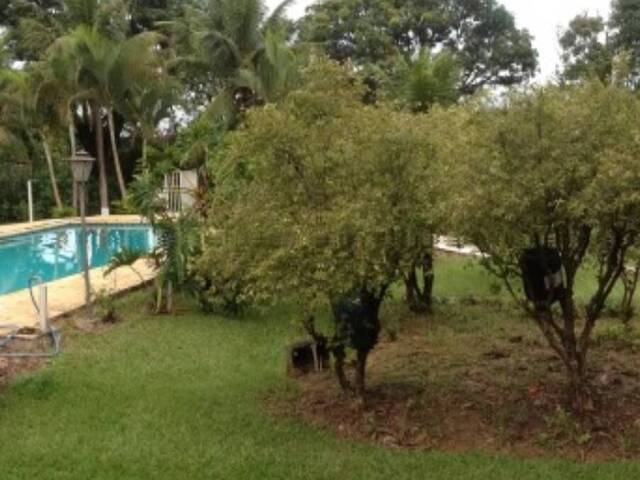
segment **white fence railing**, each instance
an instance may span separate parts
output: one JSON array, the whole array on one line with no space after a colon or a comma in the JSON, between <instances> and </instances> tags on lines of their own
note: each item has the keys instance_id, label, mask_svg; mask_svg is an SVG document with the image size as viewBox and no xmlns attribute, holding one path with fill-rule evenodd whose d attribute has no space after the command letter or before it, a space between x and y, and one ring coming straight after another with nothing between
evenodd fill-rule
<instances>
[{"instance_id":1,"label":"white fence railing","mask_svg":"<svg viewBox=\"0 0 640 480\"><path fill-rule=\"evenodd\" d=\"M177 214L181 213L186 209L192 206L195 202L194 193L198 186L198 181L197 172L194 170L190 171L175 171L169 174L165 175L164 185L162 197L167 203L167 208L170 213Z\"/></svg>"}]
</instances>

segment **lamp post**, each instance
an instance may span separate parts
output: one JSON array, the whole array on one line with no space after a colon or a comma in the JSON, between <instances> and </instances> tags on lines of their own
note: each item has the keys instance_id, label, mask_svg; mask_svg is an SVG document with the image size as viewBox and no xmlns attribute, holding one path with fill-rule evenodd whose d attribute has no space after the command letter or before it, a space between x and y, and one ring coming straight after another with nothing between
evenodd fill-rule
<instances>
[{"instance_id":1,"label":"lamp post","mask_svg":"<svg viewBox=\"0 0 640 480\"><path fill-rule=\"evenodd\" d=\"M31 179L27 181L28 209L29 223L33 223L34 219L34 215L33 194L33 182Z\"/></svg>"},{"instance_id":2,"label":"lamp post","mask_svg":"<svg viewBox=\"0 0 640 480\"><path fill-rule=\"evenodd\" d=\"M78 191L80 203L81 229L81 248L82 264L85 287L85 302L86 306L90 306L91 296L91 290L89 272L89 265L87 243L86 208L86 185L89 179L95 159L89 155L86 151L80 150L71 156L70 160L74 182L78 185Z\"/></svg>"}]
</instances>

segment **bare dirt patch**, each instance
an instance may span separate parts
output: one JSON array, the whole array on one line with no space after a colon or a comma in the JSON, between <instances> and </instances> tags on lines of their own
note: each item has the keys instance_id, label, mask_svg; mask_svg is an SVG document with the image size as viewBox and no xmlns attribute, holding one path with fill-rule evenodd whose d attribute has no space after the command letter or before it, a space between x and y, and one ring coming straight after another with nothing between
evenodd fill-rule
<instances>
[{"instance_id":1,"label":"bare dirt patch","mask_svg":"<svg viewBox=\"0 0 640 480\"><path fill-rule=\"evenodd\" d=\"M510 311L484 305L467 306L447 307L431 319L413 320L404 326L396 341L383 341L372 354L368 372L368 395L364 405L341 393L331 373L315 374L300 379L296 395L272 395L268 401L269 409L279 415L294 415L313 425L332 430L341 437L380 444L392 448L427 449L456 452L480 451L518 456L524 458L547 457L596 462L640 457L640 337L634 333L624 332L614 320L606 322L597 335L591 358L591 380L597 407L590 415L578 418L570 414L566 406L564 367L547 347L534 326ZM494 308L492 315L486 316L486 308Z\"/></svg>"}]
</instances>

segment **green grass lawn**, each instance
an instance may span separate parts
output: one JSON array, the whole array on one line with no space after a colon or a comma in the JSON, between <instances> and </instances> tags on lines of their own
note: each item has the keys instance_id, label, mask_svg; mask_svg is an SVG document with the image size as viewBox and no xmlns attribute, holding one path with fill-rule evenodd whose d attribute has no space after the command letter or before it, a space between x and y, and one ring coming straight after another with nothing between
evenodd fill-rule
<instances>
[{"instance_id":1,"label":"green grass lawn","mask_svg":"<svg viewBox=\"0 0 640 480\"><path fill-rule=\"evenodd\" d=\"M479 266L477 260L466 257L447 255L438 257L436 267L436 296L451 298L452 297L467 297L488 298L492 297L503 300L512 300L503 283L493 277L483 268ZM575 295L576 301L579 306L586 303L596 290L595 275L595 267L588 265L577 275L575 287ZM607 303L611 307L617 307L622 297L622 289L618 283L614 289ZM521 292L521 283L516 281L512 285Z\"/></svg>"},{"instance_id":2,"label":"green grass lawn","mask_svg":"<svg viewBox=\"0 0 640 480\"><path fill-rule=\"evenodd\" d=\"M64 354L38 372L18 378L0 396L0 479L345 479L625 479L640 478L640 461L601 465L582 465L559 461L527 461L476 454L453 454L394 451L335 439L330 432L319 431L292 420L274 420L263 410L262 399L267 391L296 388L284 375L284 345L293 335L293 313L281 308L239 320L203 315L191 309L173 317L156 317L139 312L146 297L139 292L121 301L127 320L103 334L67 332ZM468 270L465 261L455 259L441 262L437 295L465 295L479 284L479 295L491 295L490 278L477 269Z\"/></svg>"}]
</instances>

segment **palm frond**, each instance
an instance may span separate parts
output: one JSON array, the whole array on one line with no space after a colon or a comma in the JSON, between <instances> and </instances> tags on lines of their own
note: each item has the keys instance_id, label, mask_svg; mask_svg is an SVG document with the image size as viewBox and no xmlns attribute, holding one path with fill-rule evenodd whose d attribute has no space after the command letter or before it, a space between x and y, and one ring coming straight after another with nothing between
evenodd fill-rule
<instances>
[{"instance_id":1,"label":"palm frond","mask_svg":"<svg viewBox=\"0 0 640 480\"><path fill-rule=\"evenodd\" d=\"M113 272L123 267L127 267L129 268L140 277L143 283L144 279L137 269L135 268L134 264L146 256L145 252L126 248L124 248L112 257L103 273L103 276L107 276Z\"/></svg>"},{"instance_id":2,"label":"palm frond","mask_svg":"<svg viewBox=\"0 0 640 480\"><path fill-rule=\"evenodd\" d=\"M447 104L453 103L458 100L459 92L460 70L454 57L447 52L443 52L433 57L428 49L422 49L415 60L411 61L402 60L399 76L400 90L399 95L402 101L406 103L409 108L416 112L426 112L434 103Z\"/></svg>"},{"instance_id":3,"label":"palm frond","mask_svg":"<svg viewBox=\"0 0 640 480\"><path fill-rule=\"evenodd\" d=\"M265 32L277 26L277 25L282 19L287 9L297 2L295 0L284 0L276 6L268 18L264 21L264 30Z\"/></svg>"},{"instance_id":4,"label":"palm frond","mask_svg":"<svg viewBox=\"0 0 640 480\"><path fill-rule=\"evenodd\" d=\"M226 124L229 124L235 116L236 108L232 93L228 90L224 90L217 95L207 106L203 113L203 118L207 119L213 122L221 121Z\"/></svg>"},{"instance_id":5,"label":"palm frond","mask_svg":"<svg viewBox=\"0 0 640 480\"><path fill-rule=\"evenodd\" d=\"M243 57L239 47L230 36L218 31L209 31L202 35L201 41L205 47L211 47L214 51L223 48L231 55L237 67L243 63Z\"/></svg>"}]
</instances>

